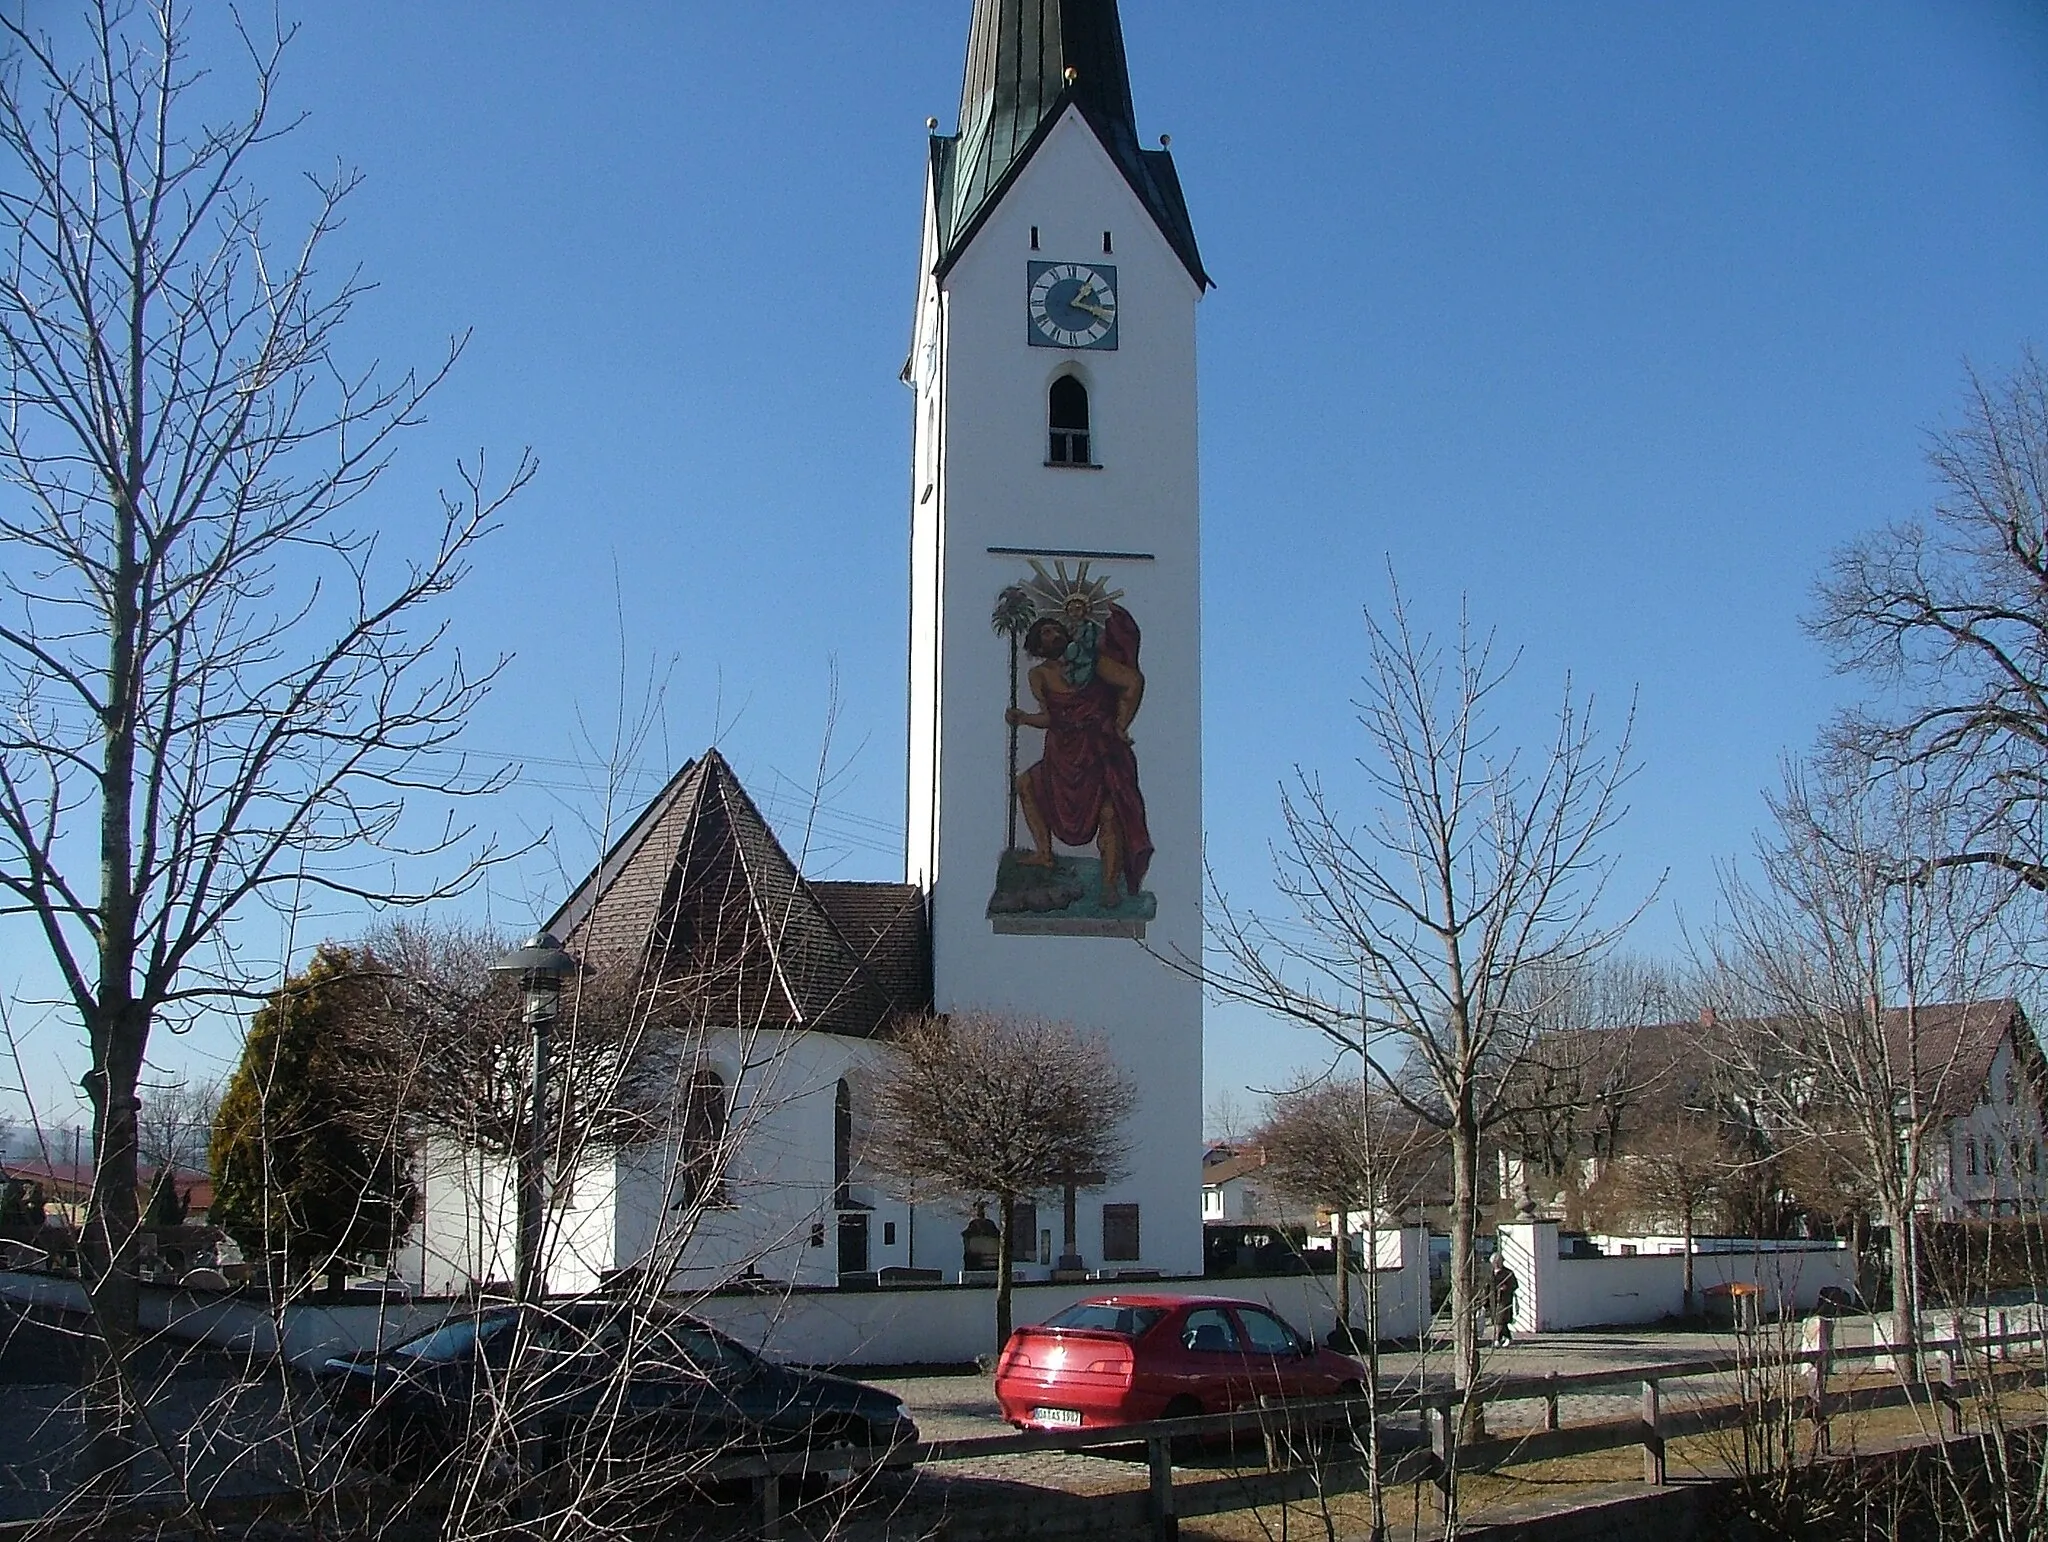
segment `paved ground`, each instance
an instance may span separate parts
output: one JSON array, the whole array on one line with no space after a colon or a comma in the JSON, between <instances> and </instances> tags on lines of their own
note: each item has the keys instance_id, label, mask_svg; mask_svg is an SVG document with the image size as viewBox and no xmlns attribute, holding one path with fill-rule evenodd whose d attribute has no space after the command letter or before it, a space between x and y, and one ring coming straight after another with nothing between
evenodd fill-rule
<instances>
[{"instance_id":1,"label":"paved ground","mask_svg":"<svg viewBox=\"0 0 2048 1542\"><path fill-rule=\"evenodd\" d=\"M1487 1374L1516 1377L1627 1369L1682 1360L1711 1361L1729 1356L1732 1346L1728 1336L1702 1333L1618 1332L1535 1335L1504 1349L1487 1349L1482 1365ZM952 1440L1013 1433L1000 1417L988 1375L894 1377L876 1382L905 1399L926 1440ZM1043 1453L944 1464L952 1476L993 1479L1075 1492L1101 1492L1143 1486L1146 1470L1127 1453L1108 1458L1081 1454ZM1382 1382L1390 1390L1452 1385L1448 1350L1424 1354L1405 1352L1383 1356ZM1613 1393L1562 1398L1561 1417L1568 1424L1630 1418L1640 1407L1640 1390L1630 1387ZM1489 1428L1501 1434L1542 1427L1544 1408L1540 1401L1493 1404L1488 1411ZM1676 1409L1730 1395L1723 1378L1704 1378L1666 1388L1665 1407ZM1395 1422L1413 1426L1413 1417Z\"/></svg>"},{"instance_id":2,"label":"paved ground","mask_svg":"<svg viewBox=\"0 0 2048 1542\"><path fill-rule=\"evenodd\" d=\"M269 1488L300 1461L283 1432L292 1426L284 1401L304 1391L224 1356L168 1345L139 1357L136 1377L149 1388L155 1426L205 1491L249 1493ZM80 1382L86 1364L83 1341L76 1328L0 1313L0 1520L42 1513L77 1477L84 1430ZM899 1497L1007 1496L1028 1505L1034 1492L1098 1493L1144 1487L1147 1478L1140 1451L1100 1455L1045 1453L942 1464L884 1487ZM1730 1340L1709 1334L1612 1332L1540 1335L1485 1354L1488 1373L1512 1376L1624 1369L1676 1360L1725 1358ZM928 1441L1006 1434L988 1376L967 1374L877 1379L905 1399ZM1448 1353L1388 1355L1383 1362L1383 1382L1391 1391L1450 1384ZM1636 1388L1566 1399L1561 1410L1566 1423L1628 1418L1640 1405ZM1499 1434L1542 1425L1543 1407L1539 1401L1490 1407L1488 1424ZM1665 1404L1676 1409L1701 1396L1726 1397L1727 1389L1702 1381L1668 1387ZM149 1454L136 1477L144 1490L166 1482L170 1465Z\"/></svg>"},{"instance_id":3,"label":"paved ground","mask_svg":"<svg viewBox=\"0 0 2048 1542\"><path fill-rule=\"evenodd\" d=\"M132 1485L138 1494L167 1493L173 1472L167 1449L196 1491L224 1496L272 1491L295 1463L284 1402L291 1390L280 1380L227 1355L198 1351L185 1344L141 1349L131 1370L150 1407L150 1426L135 1433L143 1454L137 1461ZM83 1384L88 1363L85 1338L76 1325L24 1316L14 1308L0 1308L0 1521L48 1514L55 1497L74 1490L87 1471Z\"/></svg>"}]
</instances>

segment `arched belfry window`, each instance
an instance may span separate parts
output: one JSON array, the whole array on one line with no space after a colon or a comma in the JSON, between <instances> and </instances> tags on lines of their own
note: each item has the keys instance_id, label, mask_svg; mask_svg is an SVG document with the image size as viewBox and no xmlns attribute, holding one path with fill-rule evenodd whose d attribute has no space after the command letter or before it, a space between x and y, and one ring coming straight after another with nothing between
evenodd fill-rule
<instances>
[{"instance_id":1,"label":"arched belfry window","mask_svg":"<svg viewBox=\"0 0 2048 1542\"><path fill-rule=\"evenodd\" d=\"M1049 464L1063 466L1088 466L1092 464L1089 397L1086 386L1074 375L1061 375L1050 386L1048 405L1049 435Z\"/></svg>"}]
</instances>

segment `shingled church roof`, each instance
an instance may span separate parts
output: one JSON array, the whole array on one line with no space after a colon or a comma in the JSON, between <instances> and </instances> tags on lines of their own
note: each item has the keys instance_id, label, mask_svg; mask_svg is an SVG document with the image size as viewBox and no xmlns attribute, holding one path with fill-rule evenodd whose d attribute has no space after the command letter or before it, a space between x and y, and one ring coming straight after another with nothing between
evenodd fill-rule
<instances>
[{"instance_id":1,"label":"shingled church roof","mask_svg":"<svg viewBox=\"0 0 2048 1542\"><path fill-rule=\"evenodd\" d=\"M1068 106L1076 106L1198 285L1208 287L1185 199L1169 152L1140 148L1116 0L977 0L972 19L957 134L931 140L940 232L938 270L942 276L963 251Z\"/></svg>"},{"instance_id":2,"label":"shingled church roof","mask_svg":"<svg viewBox=\"0 0 2048 1542\"><path fill-rule=\"evenodd\" d=\"M606 855L548 925L571 952L594 964L629 963L652 969L664 983L689 995L708 1021L743 1028L802 1029L858 1036L871 1035L900 1015L930 1007L929 944L923 895L914 885L809 881L802 876L722 755L713 750L684 766Z\"/></svg>"}]
</instances>

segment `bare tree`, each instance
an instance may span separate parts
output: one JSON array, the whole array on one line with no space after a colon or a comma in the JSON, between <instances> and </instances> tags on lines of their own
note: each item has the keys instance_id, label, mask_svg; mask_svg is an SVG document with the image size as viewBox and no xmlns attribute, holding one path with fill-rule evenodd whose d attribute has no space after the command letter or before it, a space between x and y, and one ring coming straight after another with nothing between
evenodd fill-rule
<instances>
[{"instance_id":1,"label":"bare tree","mask_svg":"<svg viewBox=\"0 0 2048 1542\"><path fill-rule=\"evenodd\" d=\"M534 1137L534 1032L525 1018L518 979L492 971L512 943L492 930L448 922L414 921L383 928L366 947L381 990L368 1029L386 1047L369 1074L385 1085L382 1096L412 1136L512 1164L537 1162L543 1171L566 1176L625 1149L669 1143L679 1206L715 1199L726 1152L724 1088L706 1064L707 1029L697 980L664 980L658 971L620 959L584 968L570 981L551 1035L538 1145ZM540 1173L530 1170L518 1186L519 1236L535 1248L548 1223Z\"/></svg>"},{"instance_id":2,"label":"bare tree","mask_svg":"<svg viewBox=\"0 0 2048 1542\"><path fill-rule=\"evenodd\" d=\"M1625 1140L1621 1151L1606 1164L1589 1204L1617 1219L1624 1217L1638 1227L1675 1227L1681 1237L1684 1255L1683 1298L1685 1314L1692 1314L1695 1299L1694 1242L1699 1221L1713 1216L1730 1183L1743 1171L1743 1155L1714 1120L1687 1112L1648 1124Z\"/></svg>"},{"instance_id":3,"label":"bare tree","mask_svg":"<svg viewBox=\"0 0 2048 1542\"><path fill-rule=\"evenodd\" d=\"M1995 924L2004 886L1996 873L1973 865L1940 866L1931 860L1950 832L1944 800L1921 791L1912 773L1876 779L1836 762L1813 772L1788 767L1785 789L1770 801L1777 828L1759 846L1762 887L1724 871L1725 928L1716 945L1719 985L1742 994L1722 1041L1780 1150L1853 1138L1892 1243L1899 1330L1907 1346L1917 1342L1920 1310L1915 1214L1970 1031L1972 1004L1998 978L2001 966Z\"/></svg>"},{"instance_id":4,"label":"bare tree","mask_svg":"<svg viewBox=\"0 0 2048 1542\"><path fill-rule=\"evenodd\" d=\"M204 1170L209 1141L223 1092L222 1083L215 1079L173 1081L145 1086L137 1116L139 1158L158 1171L193 1172Z\"/></svg>"},{"instance_id":5,"label":"bare tree","mask_svg":"<svg viewBox=\"0 0 2048 1542\"><path fill-rule=\"evenodd\" d=\"M1631 954L1614 952L1524 973L1522 988L1536 1032L1516 1074L1516 1085L1505 1106L1496 1139L1519 1166L1518 1186L1526 1203L1538 1202L1532 1185L1539 1175L1554 1186L1545 1198L1562 1196L1567 1224L1575 1225L1588 1181L1617 1148L1624 1120L1646 1095L1669 1080L1670 1069L1655 1052L1642 1053L1641 1029L1674 1017L1684 990L1672 971Z\"/></svg>"},{"instance_id":6,"label":"bare tree","mask_svg":"<svg viewBox=\"0 0 2048 1542\"><path fill-rule=\"evenodd\" d=\"M1068 1025L981 1011L917 1019L895 1034L891 1063L880 1072L864 1162L898 1181L968 1198L993 1197L1001 1215L996 1298L996 1351L1006 1343L1012 1327L1013 1214L1016 1200L1072 1182L1091 1188L1115 1180L1127 1157L1123 1128L1137 1104L1137 1089L1100 1040Z\"/></svg>"},{"instance_id":7,"label":"bare tree","mask_svg":"<svg viewBox=\"0 0 2048 1542\"><path fill-rule=\"evenodd\" d=\"M1928 457L1942 490L1928 520L1895 523L1838 551L1819 587L1819 605L1809 624L1845 668L1873 678L1891 710L1861 709L1841 717L1829 735L1835 751L1876 770L1911 769L1955 798L1958 816L1944 845L1923 860L1993 868L2035 891L2048 890L2048 849L2042 842L2048 803L2048 367L2030 350L2007 378L1988 380L1971 371L1962 423L1934 436Z\"/></svg>"},{"instance_id":8,"label":"bare tree","mask_svg":"<svg viewBox=\"0 0 2048 1542\"><path fill-rule=\"evenodd\" d=\"M1415 1115L1446 1133L1452 1164L1452 1278L1457 1374L1468 1394L1478 1375L1476 1236L1480 1213L1480 1137L1505 1119L1524 1060L1552 1005L1539 983L1561 980L1610 945L1620 929L1599 919L1611 862L1602 849L1623 811L1621 794L1631 771L1628 732L1605 748L1567 682L1554 737L1533 759L1499 743L1491 715L1513 667L1464 621L1449 651L1413 628L1397 588L1386 619L1366 616L1369 664L1359 709L1373 809L1359 825L1341 815L1318 777L1304 772L1284 795L1278 885L1297 913L1299 927L1281 930L1214 898L1215 937L1227 965L1209 976L1213 989L1309 1026L1361 1057L1373 1076Z\"/></svg>"},{"instance_id":9,"label":"bare tree","mask_svg":"<svg viewBox=\"0 0 2048 1542\"><path fill-rule=\"evenodd\" d=\"M1416 1202L1435 1173L1443 1149L1440 1137L1385 1094L1373 1092L1362 1078L1330 1075L1305 1078L1274 1095L1267 1118L1255 1132L1255 1143L1267 1153L1267 1170L1283 1192L1295 1199L1327 1208L1333 1216L1337 1266L1337 1316L1345 1332L1353 1321L1349 1265L1349 1217L1352 1211L1396 1215ZM1375 1267L1369 1250L1364 1267Z\"/></svg>"},{"instance_id":10,"label":"bare tree","mask_svg":"<svg viewBox=\"0 0 2048 1542\"><path fill-rule=\"evenodd\" d=\"M7 699L0 749L0 893L40 931L88 1040L97 1171L85 1244L96 1320L114 1346L134 1335L138 1081L153 1026L225 996L257 994L231 925L255 901L294 911L308 892L397 900L450 891L463 880L394 893L390 859L457 852L470 832L445 823L416 838L405 815L416 799L480 791L476 775L438 753L451 743L498 667L474 669L443 647L448 623L437 613L501 506L534 472L527 458L493 491L479 460L426 520L374 516L375 527L423 529L415 554L387 563L376 536L349 523L459 352L394 380L351 369L337 349L341 330L366 284L348 273L323 287L318 264L358 178L344 171L314 182L312 217L288 243L271 239L252 162L292 126L275 116L272 92L289 35L242 32L250 81L239 118L203 122L180 8L87 0L78 58L17 15L0 19L8 60L0 87L0 355L10 393L0 424L0 472L12 487L0 523L9 556L0 587L0 671Z\"/></svg>"},{"instance_id":11,"label":"bare tree","mask_svg":"<svg viewBox=\"0 0 2048 1542\"><path fill-rule=\"evenodd\" d=\"M1775 1182L1786 1205L1798 1214L1810 1233L1817 1227L1842 1239L1857 1263L1857 1292L1867 1300L1875 1296L1878 1278L1871 1267L1872 1226L1879 1209L1879 1185L1866 1160L1864 1142L1852 1117L1821 1113L1810 1121L1810 1128L1785 1141L1762 1167ZM1754 1177L1748 1192L1730 1195L1731 1230L1746 1231L1739 1205L1754 1194Z\"/></svg>"},{"instance_id":12,"label":"bare tree","mask_svg":"<svg viewBox=\"0 0 2048 1542\"><path fill-rule=\"evenodd\" d=\"M1252 1127L1252 1120L1242 1103L1232 1091L1226 1088L1209 1101L1205 1114L1206 1139L1234 1147L1243 1143Z\"/></svg>"},{"instance_id":13,"label":"bare tree","mask_svg":"<svg viewBox=\"0 0 2048 1542\"><path fill-rule=\"evenodd\" d=\"M514 943L491 929L441 921L401 922L374 933L365 946L383 987L377 1031L393 1037L383 1074L403 1076L391 1096L420 1130L461 1136L493 1154L511 1156L523 1149L532 1082L531 1043L517 980L492 973L492 966ZM553 1075L548 1125L558 1146L595 1151L642 1143L658 1134L675 1111L677 1038L652 1031L676 1026L691 1013L687 992L659 986L629 965L585 968L570 984Z\"/></svg>"},{"instance_id":14,"label":"bare tree","mask_svg":"<svg viewBox=\"0 0 2048 1542\"><path fill-rule=\"evenodd\" d=\"M144 1086L137 1115L139 1161L155 1170L144 1212L148 1223L159 1226L181 1224L187 1212L191 1191L180 1192L180 1175L200 1171L206 1167L211 1132L222 1095L222 1085L216 1080L180 1081Z\"/></svg>"}]
</instances>

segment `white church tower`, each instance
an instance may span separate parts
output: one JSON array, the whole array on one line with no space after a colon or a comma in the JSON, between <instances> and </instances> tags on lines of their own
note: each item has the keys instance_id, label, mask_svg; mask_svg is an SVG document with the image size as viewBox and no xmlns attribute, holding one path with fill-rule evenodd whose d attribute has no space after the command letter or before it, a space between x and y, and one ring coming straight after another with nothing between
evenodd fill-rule
<instances>
[{"instance_id":1,"label":"white church tower","mask_svg":"<svg viewBox=\"0 0 2048 1542\"><path fill-rule=\"evenodd\" d=\"M1208 284L1170 155L1139 146L1116 0L975 0L957 135L932 137L914 342L905 377L916 393L911 572L908 880L929 893L935 1005L940 1012L978 1006L1064 1020L1102 1034L1141 1090L1128 1177L1080 1196L1073 1248L1090 1269L1200 1273L1201 991L1166 961L1200 958L1203 933L1196 309ZM1037 1221L1055 1259L1068 1252L1058 1194Z\"/></svg>"}]
</instances>

